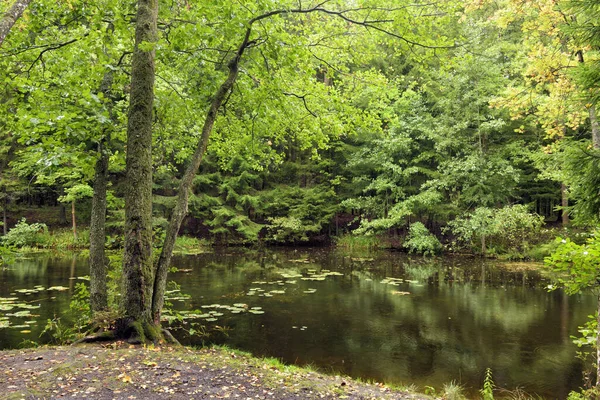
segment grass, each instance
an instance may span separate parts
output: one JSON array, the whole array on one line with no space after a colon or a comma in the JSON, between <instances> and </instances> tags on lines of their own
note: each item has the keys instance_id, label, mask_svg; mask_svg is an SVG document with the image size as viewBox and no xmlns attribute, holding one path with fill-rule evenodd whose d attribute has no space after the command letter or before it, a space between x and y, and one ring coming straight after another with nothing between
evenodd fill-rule
<instances>
[{"instance_id":1,"label":"grass","mask_svg":"<svg viewBox=\"0 0 600 400\"><path fill-rule=\"evenodd\" d=\"M175 243L174 250L175 253L192 255L195 254L200 254L205 252L211 247L211 243L205 239L199 239L194 237L184 236L178 236Z\"/></svg>"},{"instance_id":2,"label":"grass","mask_svg":"<svg viewBox=\"0 0 600 400\"><path fill-rule=\"evenodd\" d=\"M383 248L384 240L382 237L378 236L354 235L349 233L335 238L335 243L336 247L352 250L355 249L376 249Z\"/></svg>"},{"instance_id":3,"label":"grass","mask_svg":"<svg viewBox=\"0 0 600 400\"><path fill-rule=\"evenodd\" d=\"M459 384L454 381L448 383L443 385L443 398L447 400L461 400L466 399L464 392L464 388Z\"/></svg>"}]
</instances>

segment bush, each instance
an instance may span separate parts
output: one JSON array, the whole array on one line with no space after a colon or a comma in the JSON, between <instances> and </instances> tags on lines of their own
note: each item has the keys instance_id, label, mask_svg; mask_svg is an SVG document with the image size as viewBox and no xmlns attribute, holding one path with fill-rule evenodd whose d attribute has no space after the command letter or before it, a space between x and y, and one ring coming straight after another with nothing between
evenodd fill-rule
<instances>
[{"instance_id":1,"label":"bush","mask_svg":"<svg viewBox=\"0 0 600 400\"><path fill-rule=\"evenodd\" d=\"M40 247L46 244L48 229L46 225L42 223L27 224L25 218L22 218L7 234L2 239L3 244L7 246L21 247L28 246L32 247L36 246Z\"/></svg>"},{"instance_id":2,"label":"bush","mask_svg":"<svg viewBox=\"0 0 600 400\"><path fill-rule=\"evenodd\" d=\"M543 224L543 217L536 214L528 212L527 207L523 205L514 205L498 209L483 207L478 208L473 212L448 223L448 228L456 238L454 245L471 247L474 251L478 247L483 255L490 250L497 253L518 251L524 253L530 249L530 241L538 235Z\"/></svg>"},{"instance_id":3,"label":"bush","mask_svg":"<svg viewBox=\"0 0 600 400\"><path fill-rule=\"evenodd\" d=\"M425 255L433 255L439 252L442 248L442 246L438 239L433 234L432 235L422 222L416 222L410 225L408 236L404 243L404 247L408 249L410 253L417 253Z\"/></svg>"}]
</instances>

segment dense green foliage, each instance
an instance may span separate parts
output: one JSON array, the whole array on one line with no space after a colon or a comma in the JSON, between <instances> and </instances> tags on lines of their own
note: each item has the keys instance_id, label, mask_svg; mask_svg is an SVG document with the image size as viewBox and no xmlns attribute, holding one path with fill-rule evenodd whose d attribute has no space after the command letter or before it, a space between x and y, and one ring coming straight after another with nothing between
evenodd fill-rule
<instances>
[{"instance_id":1,"label":"dense green foliage","mask_svg":"<svg viewBox=\"0 0 600 400\"><path fill-rule=\"evenodd\" d=\"M568 188L571 216L578 224L589 225L598 222L598 159L590 145L593 116L587 112L597 93L597 29L593 16L599 11L594 1L562 2L552 6L528 0L529 9L512 0L408 4L404 6L360 4L368 11L371 34L365 36L360 9L343 12L346 22L334 13L348 8L343 0L327 4L332 13L310 12L295 14L293 1L273 0L261 3L188 5L177 1L160 9L153 133L153 227L156 238L162 237L174 206L177 184L198 140L205 111L226 73L226 57L241 41L245 22L276 9L289 11L263 20L241 62L236 84L217 116L205 158L194 181L183 232L218 243L250 243L292 244L326 242L349 233L388 236L411 251L430 252L440 249L435 242L418 244L429 232L453 249L465 248L487 253L526 252L540 226L538 214L550 224L560 218L561 183ZM85 226L90 213L94 167L102 153L109 156L108 230L110 246L120 245L124 214L124 148L133 38L132 5L116 0L104 0L91 8L78 0L58 5L45 1L35 2L18 21L0 50L3 73L0 150L2 169L0 183L9 229L22 217L11 213L11 204L50 205L67 204L76 210L72 218ZM585 58L570 75L563 66L577 59L577 49L585 50ZM554 23L565 12L573 16L572 23ZM565 41L558 54L554 37ZM35 222L55 225L39 217ZM64 213L58 224L68 224Z\"/></svg>"}]
</instances>

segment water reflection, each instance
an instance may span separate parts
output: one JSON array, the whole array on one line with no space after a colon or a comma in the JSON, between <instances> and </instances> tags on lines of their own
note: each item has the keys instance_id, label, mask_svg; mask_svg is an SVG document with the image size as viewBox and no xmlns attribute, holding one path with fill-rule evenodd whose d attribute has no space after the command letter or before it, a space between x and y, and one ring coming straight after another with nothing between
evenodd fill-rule
<instances>
[{"instance_id":1,"label":"water reflection","mask_svg":"<svg viewBox=\"0 0 600 400\"><path fill-rule=\"evenodd\" d=\"M232 328L225 343L260 354L278 357L288 362L312 364L351 375L394 383L411 383L438 386L453 380L463 383L475 390L481 386L485 369L492 368L496 385L509 388L520 387L526 391L561 398L580 384L581 374L569 336L577 333L577 327L595 307L593 296L582 295L569 298L558 292L548 293L545 289L548 283L536 272L525 269L513 272L493 263L476 259L453 258L431 261L419 258L410 259L398 254L383 253L371 259L347 257L340 253L324 251L266 253L268 254L220 254L176 259L180 267L194 270L181 281L183 291L192 294L193 300L185 307L197 307L209 303L243 302L264 308L266 314L259 316L224 316L218 323ZM306 277L311 270L328 270L341 272L344 276L333 276L321 281L302 281L285 285L285 294L271 297L246 295L249 289L259 285L251 282L273 282L282 279L282 274L299 273ZM398 284L381 283L386 278L402 279ZM312 295L304 292L309 288L317 289ZM266 294L273 288L262 284ZM294 328L306 325L305 332Z\"/></svg>"},{"instance_id":2,"label":"water reflection","mask_svg":"<svg viewBox=\"0 0 600 400\"><path fill-rule=\"evenodd\" d=\"M354 254L318 249L302 251L280 249L266 252L234 250L174 258L174 264L183 271L170 275L192 299L173 301L182 310L198 309L207 312L202 306L244 304L264 310L264 314L234 313L219 309L217 320L205 324L228 327L228 335L214 335L213 340L261 355L278 357L289 363L312 364L329 371L338 371L352 376L398 384L412 383L439 387L453 380L466 385L474 394L481 386L485 369L492 368L495 382L500 387L521 389L552 398L565 398L568 392L581 384L581 367L574 358L576 350L569 338L595 309L595 298L590 295L566 296L559 292L548 293L545 289L549 282L525 265L512 265L510 269L486 260L459 258L436 259L410 258L398 253ZM20 261L0 271L0 298L15 294L22 300L40 300L38 323L25 335L14 329L0 329L0 347L16 347L24 339L36 340L46 320L68 308L69 292L22 294L14 290L39 285L46 287L60 285L72 289L77 277L87 274L87 259L75 256L60 258L44 256ZM189 344L201 344L200 339L181 338Z\"/></svg>"}]
</instances>

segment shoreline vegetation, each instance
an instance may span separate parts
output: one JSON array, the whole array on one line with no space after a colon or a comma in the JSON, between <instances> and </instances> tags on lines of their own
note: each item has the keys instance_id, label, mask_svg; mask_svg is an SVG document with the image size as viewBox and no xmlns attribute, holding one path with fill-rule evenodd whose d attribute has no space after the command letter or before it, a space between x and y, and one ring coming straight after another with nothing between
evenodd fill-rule
<instances>
[{"instance_id":1,"label":"shoreline vegetation","mask_svg":"<svg viewBox=\"0 0 600 400\"><path fill-rule=\"evenodd\" d=\"M375 235L347 233L336 236L327 237L326 240L298 242L271 242L258 240L254 242L224 242L209 238L181 235L177 237L173 253L191 255L209 251L213 248L224 247L236 247L263 248L287 246L305 247L309 246L332 247L349 251L358 250L365 251L382 250L399 251L411 254L428 256L441 255L461 255L480 256L493 259L520 261L542 261L555 249L555 237L569 237L573 241L583 243L591 234L584 229L557 227L548 227L537 230L534 236L525 231L514 235L522 237L507 241L500 233L496 238L489 236L485 239L486 245L485 249L480 248L480 243L476 231L470 232L467 238L460 238L450 235L433 235L420 223L411 225L418 228L403 233L393 232ZM29 223L23 219L0 240L1 257L6 259L15 254L50 250L62 250L85 251L89 249L89 230L86 226L80 227L76 238L68 228L49 229L44 223ZM123 237L119 233L107 236L105 250L123 250ZM162 232L156 231L154 237L155 248L162 244Z\"/></svg>"}]
</instances>

